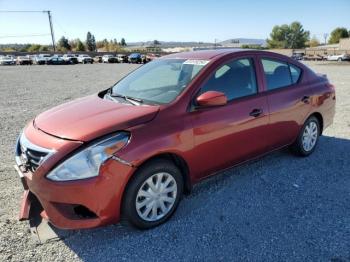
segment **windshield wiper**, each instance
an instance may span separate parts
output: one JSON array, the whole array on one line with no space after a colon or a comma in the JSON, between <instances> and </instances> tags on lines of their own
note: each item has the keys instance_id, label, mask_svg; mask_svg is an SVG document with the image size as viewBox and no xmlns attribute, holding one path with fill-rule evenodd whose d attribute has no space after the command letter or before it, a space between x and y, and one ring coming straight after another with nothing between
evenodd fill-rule
<instances>
[{"instance_id":1,"label":"windshield wiper","mask_svg":"<svg viewBox=\"0 0 350 262\"><path fill-rule=\"evenodd\" d=\"M114 94L110 93L109 95L112 97L118 97L122 98L130 103L134 105L139 105L143 103L143 100L141 99L132 97L119 94Z\"/></svg>"}]
</instances>

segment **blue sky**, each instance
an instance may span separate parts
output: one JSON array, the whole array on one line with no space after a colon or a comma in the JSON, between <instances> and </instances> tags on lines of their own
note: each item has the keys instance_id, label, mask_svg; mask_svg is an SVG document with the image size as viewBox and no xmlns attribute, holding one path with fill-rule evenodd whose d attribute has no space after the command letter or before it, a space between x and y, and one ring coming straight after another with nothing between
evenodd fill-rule
<instances>
[{"instance_id":1,"label":"blue sky","mask_svg":"<svg viewBox=\"0 0 350 262\"><path fill-rule=\"evenodd\" d=\"M337 26L342 26L350 28L350 0L316 0L312 1L294 0L262 0L258 1L210 0L184 0L162 1L158 0L118 1L58 0L54 1L42 0L0 0L0 10L52 10L54 28L56 39L64 35L69 38L77 38L86 39L86 31L91 31L98 40L105 38L110 39L115 38L119 41L122 36L127 42L152 40L156 39L166 41L208 41L213 42L215 38L221 41L232 38L267 38L273 26L277 24L289 23L299 20L310 33L323 40L323 34L328 33ZM23 43L32 42L50 44L50 36L24 37L9 38L5 36L19 36L37 34L49 34L49 28L47 15L40 13L0 13L0 43Z\"/></svg>"}]
</instances>

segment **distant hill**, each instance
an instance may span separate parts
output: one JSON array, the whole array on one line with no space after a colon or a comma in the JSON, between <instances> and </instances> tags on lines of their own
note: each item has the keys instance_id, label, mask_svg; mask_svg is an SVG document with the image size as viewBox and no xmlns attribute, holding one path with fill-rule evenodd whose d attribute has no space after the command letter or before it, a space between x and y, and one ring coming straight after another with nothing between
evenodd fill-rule
<instances>
[{"instance_id":1,"label":"distant hill","mask_svg":"<svg viewBox=\"0 0 350 262\"><path fill-rule=\"evenodd\" d=\"M220 42L218 42L217 45L226 46L234 46L249 45L253 45L266 46L266 40L262 39L242 38L232 38L234 39L230 39ZM175 41L158 41L160 42L160 46L158 46L162 48L181 47L193 47L208 46L212 46L215 44L212 42L199 42L191 41L187 42ZM132 47L135 46L140 47L153 46L153 41L147 41L143 42L128 42L128 46Z\"/></svg>"}]
</instances>

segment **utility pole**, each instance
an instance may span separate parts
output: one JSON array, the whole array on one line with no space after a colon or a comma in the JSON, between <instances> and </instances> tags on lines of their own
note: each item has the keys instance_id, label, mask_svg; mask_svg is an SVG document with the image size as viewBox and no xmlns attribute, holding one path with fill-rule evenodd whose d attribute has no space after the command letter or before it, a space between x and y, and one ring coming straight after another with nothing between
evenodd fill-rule
<instances>
[{"instance_id":1,"label":"utility pole","mask_svg":"<svg viewBox=\"0 0 350 262\"><path fill-rule=\"evenodd\" d=\"M50 27L51 35L53 49L54 53L56 50L55 45L55 41L53 27L52 20L51 11L47 10L41 11L21 10L0 10L0 13L40 13L46 13L48 14L49 22Z\"/></svg>"},{"instance_id":2,"label":"utility pole","mask_svg":"<svg viewBox=\"0 0 350 262\"><path fill-rule=\"evenodd\" d=\"M53 51L55 52L56 50L55 45L55 41L53 27L52 20L51 11L44 11L42 12L47 12L48 15L50 28L52 41Z\"/></svg>"},{"instance_id":3,"label":"utility pole","mask_svg":"<svg viewBox=\"0 0 350 262\"><path fill-rule=\"evenodd\" d=\"M324 43L326 46L327 43L328 33L324 33L323 37L324 35Z\"/></svg>"}]
</instances>

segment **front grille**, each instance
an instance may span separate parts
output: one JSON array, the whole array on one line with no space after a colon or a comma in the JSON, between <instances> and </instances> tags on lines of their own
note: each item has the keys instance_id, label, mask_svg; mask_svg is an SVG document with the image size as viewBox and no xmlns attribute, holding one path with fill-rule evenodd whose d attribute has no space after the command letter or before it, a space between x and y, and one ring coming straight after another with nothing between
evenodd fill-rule
<instances>
[{"instance_id":1,"label":"front grille","mask_svg":"<svg viewBox=\"0 0 350 262\"><path fill-rule=\"evenodd\" d=\"M22 151L22 155L27 161L27 167L30 171L34 172L38 167L41 163L44 158L49 154L45 152L42 152L30 149L30 148L25 149Z\"/></svg>"},{"instance_id":2,"label":"front grille","mask_svg":"<svg viewBox=\"0 0 350 262\"><path fill-rule=\"evenodd\" d=\"M18 141L16 151L16 156L19 160L20 163L16 163L26 171L28 171L35 172L36 170L41 164L53 151L48 149L37 146L32 143L22 134Z\"/></svg>"}]
</instances>

